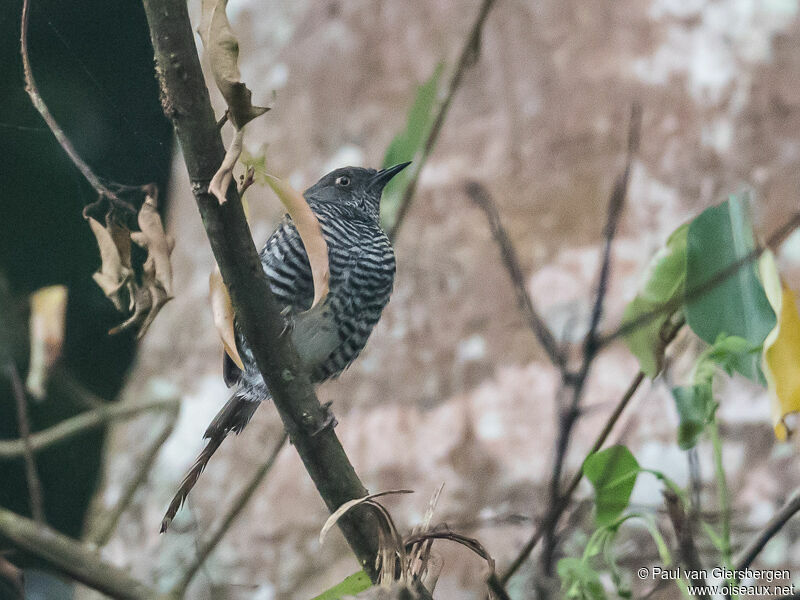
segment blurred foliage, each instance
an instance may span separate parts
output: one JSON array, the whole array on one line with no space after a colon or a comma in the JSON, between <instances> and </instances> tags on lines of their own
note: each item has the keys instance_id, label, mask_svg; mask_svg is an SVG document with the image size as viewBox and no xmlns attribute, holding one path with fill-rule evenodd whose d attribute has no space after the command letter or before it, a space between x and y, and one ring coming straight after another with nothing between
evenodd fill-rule
<instances>
[{"instance_id":1,"label":"blurred foliage","mask_svg":"<svg viewBox=\"0 0 800 600\"><path fill-rule=\"evenodd\" d=\"M0 73L5 84L0 100L0 151L4 158L4 197L0 206L0 339L24 376L27 369L27 295L46 285L65 284L69 289L62 365L91 391L106 399L114 399L135 351L133 335L107 336L108 331L120 318L91 278L100 261L95 241L80 211L96 198L93 190L82 178L36 112L24 90L19 46L20 1L14 0L7 5L0 20L0 47L5 60L0 61ZM157 183L163 191L168 176L171 150L171 131L159 105L149 36L141 4L90 0L79 4L37 0L31 5L29 51L34 74L46 102L82 157L105 179L124 184ZM87 505L96 484L104 433L97 431L37 455L48 522L70 536L80 536ZM29 515L22 461L0 463L0 506ZM52 394L45 401L29 405L33 430L45 428L87 408L68 396ZM16 416L8 382L0 379L0 438L17 438Z\"/></svg>"}]
</instances>

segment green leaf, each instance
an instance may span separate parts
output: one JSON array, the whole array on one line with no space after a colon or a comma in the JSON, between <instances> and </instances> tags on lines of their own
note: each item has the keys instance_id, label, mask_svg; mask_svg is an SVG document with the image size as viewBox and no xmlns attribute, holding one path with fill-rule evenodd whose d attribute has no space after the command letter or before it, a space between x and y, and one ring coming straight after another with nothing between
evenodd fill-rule
<instances>
[{"instance_id":1,"label":"green leaf","mask_svg":"<svg viewBox=\"0 0 800 600\"><path fill-rule=\"evenodd\" d=\"M363 570L347 577L342 582L327 590L320 595L315 597L313 600L338 600L344 596L357 594L371 587L372 583L368 575Z\"/></svg>"},{"instance_id":2,"label":"green leaf","mask_svg":"<svg viewBox=\"0 0 800 600\"><path fill-rule=\"evenodd\" d=\"M632 453L624 446L618 445L590 455L583 464L583 473L595 487L596 523L600 526L611 524L627 507L640 467Z\"/></svg>"},{"instance_id":3,"label":"green leaf","mask_svg":"<svg viewBox=\"0 0 800 600\"><path fill-rule=\"evenodd\" d=\"M776 319L757 274L756 264L750 263L740 267L734 274L687 303L686 310L687 322L696 334L711 345L720 335L742 337L753 346L760 346L769 332L775 327ZM756 247L749 210L748 194L730 195L729 200L706 210L690 223L687 238L687 261L686 292L703 289L713 277L750 253ZM755 381L762 382L758 356L754 355L736 366L738 372Z\"/></svg>"},{"instance_id":4,"label":"green leaf","mask_svg":"<svg viewBox=\"0 0 800 600\"><path fill-rule=\"evenodd\" d=\"M657 310L666 303L683 294L686 274L686 248L688 224L684 224L673 232L668 239L666 245L650 260L643 282L637 295L627 306L623 314L623 323L630 322ZM661 331L671 315L665 313L658 316L625 336L625 341L629 349L639 362L640 368L648 377L653 378L659 373L663 365L665 345Z\"/></svg>"},{"instance_id":5,"label":"green leaf","mask_svg":"<svg viewBox=\"0 0 800 600\"><path fill-rule=\"evenodd\" d=\"M597 572L581 559L570 557L559 559L557 566L557 573L561 580L564 597L571 600L606 600L606 595Z\"/></svg>"},{"instance_id":6,"label":"green leaf","mask_svg":"<svg viewBox=\"0 0 800 600\"><path fill-rule=\"evenodd\" d=\"M713 406L714 402L711 391L711 386L710 384L701 384L673 388L672 391L680 421L678 429L678 443L681 449L687 450L695 446L700 436L713 416Z\"/></svg>"},{"instance_id":7,"label":"green leaf","mask_svg":"<svg viewBox=\"0 0 800 600\"><path fill-rule=\"evenodd\" d=\"M439 83L444 66L440 61L431 77L417 88L416 96L407 118L406 129L395 136L386 151L383 162L384 168L414 159L418 152L422 150L433 122L433 111L436 101ZM407 169L394 176L384 189L380 208L382 226L387 231L394 228L400 208L401 201L413 175L413 170Z\"/></svg>"}]
</instances>

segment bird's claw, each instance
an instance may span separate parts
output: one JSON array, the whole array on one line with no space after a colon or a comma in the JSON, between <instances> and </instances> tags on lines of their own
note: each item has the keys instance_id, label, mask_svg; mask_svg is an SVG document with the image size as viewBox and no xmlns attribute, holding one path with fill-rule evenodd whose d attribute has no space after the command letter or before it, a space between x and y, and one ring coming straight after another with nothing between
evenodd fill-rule
<instances>
[{"instance_id":1,"label":"bird's claw","mask_svg":"<svg viewBox=\"0 0 800 600\"><path fill-rule=\"evenodd\" d=\"M322 404L321 407L323 418L322 423L311 433L312 437L317 435L328 428L333 429L339 424L331 409L332 402L329 401Z\"/></svg>"}]
</instances>

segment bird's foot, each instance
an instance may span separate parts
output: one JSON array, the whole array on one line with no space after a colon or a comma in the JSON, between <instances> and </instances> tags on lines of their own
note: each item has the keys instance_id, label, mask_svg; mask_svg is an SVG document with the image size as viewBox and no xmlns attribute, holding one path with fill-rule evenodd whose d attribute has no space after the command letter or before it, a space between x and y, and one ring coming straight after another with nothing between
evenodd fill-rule
<instances>
[{"instance_id":1,"label":"bird's foot","mask_svg":"<svg viewBox=\"0 0 800 600\"><path fill-rule=\"evenodd\" d=\"M319 435L322 432L327 429L333 429L338 425L338 421L335 417L331 409L332 402L328 401L321 405L322 420L315 423L316 427L311 432L312 437Z\"/></svg>"}]
</instances>

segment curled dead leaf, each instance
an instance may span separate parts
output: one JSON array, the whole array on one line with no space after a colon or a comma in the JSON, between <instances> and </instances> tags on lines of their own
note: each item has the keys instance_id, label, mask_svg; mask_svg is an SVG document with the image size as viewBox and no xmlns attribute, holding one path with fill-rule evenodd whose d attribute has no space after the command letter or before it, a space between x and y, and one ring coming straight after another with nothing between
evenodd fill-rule
<instances>
[{"instance_id":1,"label":"curled dead leaf","mask_svg":"<svg viewBox=\"0 0 800 600\"><path fill-rule=\"evenodd\" d=\"M41 399L45 396L47 380L52 367L60 357L63 345L65 329L65 319L67 300L67 287L62 285L56 285L39 289L31 295L30 300L31 309L29 330L30 340L30 364L25 386L35 399Z\"/></svg>"},{"instance_id":2,"label":"curled dead leaf","mask_svg":"<svg viewBox=\"0 0 800 600\"><path fill-rule=\"evenodd\" d=\"M239 44L226 15L227 0L203 0L201 22L198 32L208 55L213 77L228 106L229 119L237 130L241 130L249 121L267 112L269 108L252 105L252 93L242 81L238 65Z\"/></svg>"},{"instance_id":3,"label":"curled dead leaf","mask_svg":"<svg viewBox=\"0 0 800 600\"><path fill-rule=\"evenodd\" d=\"M209 277L209 295L212 311L213 321L226 353L242 371L244 366L236 345L234 322L234 312L229 293L217 265Z\"/></svg>"},{"instance_id":4,"label":"curled dead leaf","mask_svg":"<svg viewBox=\"0 0 800 600\"><path fill-rule=\"evenodd\" d=\"M128 289L128 285L132 283L133 272L130 261L130 232L118 225L112 225L105 227L94 218L87 216L86 218L97 241L101 259L101 267L93 276L94 280L112 302L118 311L125 311L130 301L123 293L123 289Z\"/></svg>"},{"instance_id":5,"label":"curled dead leaf","mask_svg":"<svg viewBox=\"0 0 800 600\"><path fill-rule=\"evenodd\" d=\"M299 233L309 259L314 287L314 297L312 308L325 298L329 290L329 266L328 249L318 220L303 196L286 182L273 176L267 176L267 182L280 199L294 223Z\"/></svg>"},{"instance_id":6,"label":"curled dead leaf","mask_svg":"<svg viewBox=\"0 0 800 600\"><path fill-rule=\"evenodd\" d=\"M138 216L138 222L141 232L135 232L131 234L131 239L140 246L148 251L148 259L151 263L150 267L155 284L161 287L168 297L168 299L172 297L172 272L170 258L174 245L174 240L169 239L165 232L162 221L157 208L157 194L155 186L151 186L147 194ZM145 271L149 268L145 262Z\"/></svg>"}]
</instances>

